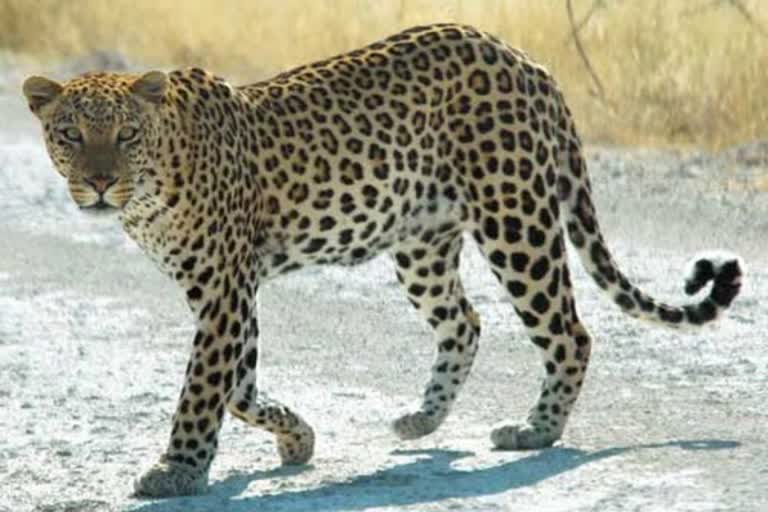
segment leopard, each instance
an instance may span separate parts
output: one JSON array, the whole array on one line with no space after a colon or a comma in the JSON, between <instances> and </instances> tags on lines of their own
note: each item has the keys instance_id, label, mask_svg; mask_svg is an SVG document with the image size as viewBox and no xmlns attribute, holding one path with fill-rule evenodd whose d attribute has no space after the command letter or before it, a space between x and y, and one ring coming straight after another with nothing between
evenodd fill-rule
<instances>
[{"instance_id":1,"label":"leopard","mask_svg":"<svg viewBox=\"0 0 768 512\"><path fill-rule=\"evenodd\" d=\"M584 382L593 339L577 313L567 255L574 252L599 288L627 315L675 328L698 327L718 319L739 293L745 271L740 257L728 251L695 255L685 279L684 292L701 295L678 307L660 301L634 284L616 263L599 226L582 142L560 87L549 71L525 52L469 25L441 23L411 28L358 49L279 74L270 79L238 86L200 67L139 73L93 71L62 82L33 75L22 86L31 111L39 120L52 165L66 181L70 197L84 214L113 216L155 265L182 289L195 327L191 351L165 452L133 482L136 496L161 497L204 493L226 413L273 435L282 464L306 464L313 456L316 434L301 414L257 389L259 351L258 290L265 282L314 265L356 265L386 253L404 293L432 330L436 348L428 380L418 405L392 422L393 433L402 440L413 440L434 432L445 420L468 377L480 343L481 321L465 293L458 270L465 239L477 245L540 355L543 368L540 392L527 417L492 427L491 445L504 450L545 449L560 439Z\"/></svg>"}]
</instances>

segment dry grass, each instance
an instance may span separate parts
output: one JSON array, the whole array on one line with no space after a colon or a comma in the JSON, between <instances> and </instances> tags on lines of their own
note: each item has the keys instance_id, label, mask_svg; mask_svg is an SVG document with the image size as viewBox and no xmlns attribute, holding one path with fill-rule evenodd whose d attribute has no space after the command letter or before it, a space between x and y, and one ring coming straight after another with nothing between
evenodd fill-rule
<instances>
[{"instance_id":1,"label":"dry grass","mask_svg":"<svg viewBox=\"0 0 768 512\"><path fill-rule=\"evenodd\" d=\"M711 3L711 0L606 0L607 7L599 10L582 31L582 40L607 90L607 102L600 102L591 91L592 84L572 44L564 43L569 30L564 0L278 0L269 1L151 0L83 0L68 2L57 0L0 0L0 52L34 59L42 68L62 58L87 54L95 50L117 51L149 66L202 65L241 81L254 80L298 64L351 49L411 25L443 21L470 23L527 50L552 70L563 86L585 136L590 140L645 145L697 145L715 149L736 143L768 137L768 38L726 3L688 16L684 10ZM758 22L768 28L768 1L743 0ZM577 18L589 8L593 0L574 0Z\"/></svg>"}]
</instances>

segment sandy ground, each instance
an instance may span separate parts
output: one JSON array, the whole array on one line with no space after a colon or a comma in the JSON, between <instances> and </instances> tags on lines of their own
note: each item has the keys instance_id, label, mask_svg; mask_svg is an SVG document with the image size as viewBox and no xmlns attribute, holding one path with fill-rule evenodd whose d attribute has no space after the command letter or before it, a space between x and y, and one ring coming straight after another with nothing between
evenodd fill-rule
<instances>
[{"instance_id":1,"label":"sandy ground","mask_svg":"<svg viewBox=\"0 0 768 512\"><path fill-rule=\"evenodd\" d=\"M509 302L470 242L463 261L466 288L483 319L482 345L475 369L453 413L438 433L417 442L399 442L389 431L389 422L418 401L435 349L427 328L399 291L390 261L383 257L356 269L317 268L289 276L262 289L261 310L263 333L261 388L298 409L315 426L319 443L311 466L281 469L271 437L229 418L225 425L207 496L151 501L131 499L132 480L164 449L193 331L180 292L149 263L113 222L94 221L76 211L46 157L34 122L16 95L0 98L0 511L74 512L79 511L346 511L350 510L485 511L763 511L768 510L768 351L768 194L752 190L768 171L759 144L721 155L590 148L590 164L601 221L619 262L645 289L674 302L683 301L681 272L687 259L698 250L721 246L741 253L750 269L749 283L727 317L715 327L686 334L645 326L621 315L573 262L580 309L596 340L591 371L562 443L553 449L528 452L493 452L488 436L494 422L522 417L535 398L541 366Z\"/></svg>"}]
</instances>

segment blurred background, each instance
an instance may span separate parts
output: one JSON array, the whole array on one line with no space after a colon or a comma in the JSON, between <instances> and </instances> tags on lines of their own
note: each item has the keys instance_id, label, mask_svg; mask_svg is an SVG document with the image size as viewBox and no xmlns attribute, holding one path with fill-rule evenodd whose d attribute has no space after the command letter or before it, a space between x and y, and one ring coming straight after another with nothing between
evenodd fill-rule
<instances>
[{"instance_id":1,"label":"blurred background","mask_svg":"<svg viewBox=\"0 0 768 512\"><path fill-rule=\"evenodd\" d=\"M715 150L768 137L768 1L757 0L572 0L572 19L568 14L566 0L262 0L258 1L208 0L118 0L112 1L0 0L0 71L47 73L63 78L91 69L122 69L167 68L200 65L239 84L255 81L297 65L356 48L412 25L451 21L471 24L525 50L552 70L564 89L585 138L591 142L651 146L691 146ZM585 54L580 56L573 36L575 27ZM587 71L585 55L594 69L594 76Z\"/></svg>"}]
</instances>

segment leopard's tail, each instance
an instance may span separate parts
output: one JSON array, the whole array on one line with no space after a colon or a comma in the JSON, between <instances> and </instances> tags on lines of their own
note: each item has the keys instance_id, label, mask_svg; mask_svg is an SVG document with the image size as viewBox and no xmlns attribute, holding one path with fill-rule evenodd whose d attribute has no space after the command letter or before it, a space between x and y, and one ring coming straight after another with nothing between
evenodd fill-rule
<instances>
[{"instance_id":1,"label":"leopard's tail","mask_svg":"<svg viewBox=\"0 0 768 512\"><path fill-rule=\"evenodd\" d=\"M684 292L689 295L694 294L711 282L711 287L707 296L699 301L680 306L674 306L660 302L641 290L626 277L614 260L604 240L598 224L591 196L589 180L580 142L570 121L560 123L560 149L561 159L558 188L563 220L570 240L575 247L586 270L598 284L624 312L634 317L657 322L670 326L702 325L718 318L730 305L739 292L744 274L744 264L738 256L724 251L720 252L703 253L693 258L685 278Z\"/></svg>"}]
</instances>

